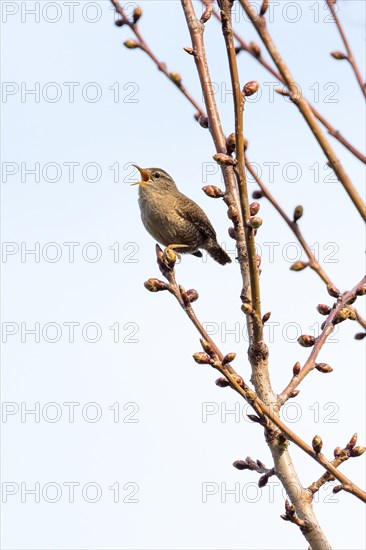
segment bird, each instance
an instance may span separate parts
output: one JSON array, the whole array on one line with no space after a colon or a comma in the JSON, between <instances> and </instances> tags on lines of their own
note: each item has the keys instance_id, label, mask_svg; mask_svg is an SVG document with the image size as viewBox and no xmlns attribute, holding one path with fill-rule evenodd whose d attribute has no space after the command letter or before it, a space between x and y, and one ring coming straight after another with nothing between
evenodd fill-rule
<instances>
[{"instance_id":1,"label":"bird","mask_svg":"<svg viewBox=\"0 0 366 550\"><path fill-rule=\"evenodd\" d=\"M230 263L231 259L218 243L215 230L202 208L189 198L179 191L173 179L167 172L160 168L144 168L134 165L140 173L141 180L131 185L139 185L139 204L143 225L151 236L167 248L179 253L191 254L198 257L202 257L201 249L206 251L216 261L222 265Z\"/></svg>"}]
</instances>

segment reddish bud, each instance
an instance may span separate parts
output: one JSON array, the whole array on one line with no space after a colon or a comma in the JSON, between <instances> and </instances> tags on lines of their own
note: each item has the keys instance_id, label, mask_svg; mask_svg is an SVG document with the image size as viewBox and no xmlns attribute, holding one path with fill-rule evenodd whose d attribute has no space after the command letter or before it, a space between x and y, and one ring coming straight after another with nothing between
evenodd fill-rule
<instances>
[{"instance_id":1,"label":"reddish bud","mask_svg":"<svg viewBox=\"0 0 366 550\"><path fill-rule=\"evenodd\" d=\"M188 290L187 290L186 294L190 303L192 303L196 301L199 297L198 291L194 289L190 289Z\"/></svg>"},{"instance_id":2,"label":"reddish bud","mask_svg":"<svg viewBox=\"0 0 366 550\"><path fill-rule=\"evenodd\" d=\"M312 347L315 343L315 337L314 337L311 335L301 335L297 340L300 345L304 347Z\"/></svg>"},{"instance_id":3,"label":"reddish bud","mask_svg":"<svg viewBox=\"0 0 366 550\"><path fill-rule=\"evenodd\" d=\"M231 133L226 139L226 145L228 154L230 154L234 152L236 147L236 137L234 133Z\"/></svg>"},{"instance_id":4,"label":"reddish bud","mask_svg":"<svg viewBox=\"0 0 366 550\"><path fill-rule=\"evenodd\" d=\"M328 284L327 286L327 290L329 295L335 298L338 298L340 295L340 291L332 284Z\"/></svg>"},{"instance_id":5,"label":"reddish bud","mask_svg":"<svg viewBox=\"0 0 366 550\"><path fill-rule=\"evenodd\" d=\"M261 423L261 419L257 416L252 414L249 414L247 415L250 420L256 423Z\"/></svg>"},{"instance_id":6,"label":"reddish bud","mask_svg":"<svg viewBox=\"0 0 366 550\"><path fill-rule=\"evenodd\" d=\"M258 486L261 488L265 486L267 484L268 480L268 476L269 475L265 474L259 478L258 482Z\"/></svg>"},{"instance_id":7,"label":"reddish bud","mask_svg":"<svg viewBox=\"0 0 366 550\"><path fill-rule=\"evenodd\" d=\"M206 7L206 8L200 19L200 22L204 24L209 20L213 11L213 7L212 4L208 4Z\"/></svg>"},{"instance_id":8,"label":"reddish bud","mask_svg":"<svg viewBox=\"0 0 366 550\"><path fill-rule=\"evenodd\" d=\"M356 333L354 338L357 340L361 340L365 338L366 336L366 332L364 333Z\"/></svg>"},{"instance_id":9,"label":"reddish bud","mask_svg":"<svg viewBox=\"0 0 366 550\"><path fill-rule=\"evenodd\" d=\"M230 386L230 382L225 378L223 377L219 377L215 382L215 383L218 387L222 387L222 388Z\"/></svg>"},{"instance_id":10,"label":"reddish bud","mask_svg":"<svg viewBox=\"0 0 366 550\"><path fill-rule=\"evenodd\" d=\"M118 27L122 27L125 23L124 23L123 19L119 19L115 21L115 25Z\"/></svg>"},{"instance_id":11,"label":"reddish bud","mask_svg":"<svg viewBox=\"0 0 366 550\"><path fill-rule=\"evenodd\" d=\"M198 122L202 128L207 129L209 126L208 116L202 115L198 118Z\"/></svg>"},{"instance_id":12,"label":"reddish bud","mask_svg":"<svg viewBox=\"0 0 366 550\"><path fill-rule=\"evenodd\" d=\"M347 451L348 450L352 450L355 446L357 441L357 433L355 433L350 440L346 446Z\"/></svg>"},{"instance_id":13,"label":"reddish bud","mask_svg":"<svg viewBox=\"0 0 366 550\"><path fill-rule=\"evenodd\" d=\"M182 78L180 74L176 72L170 72L169 75L170 79L177 85L181 85L182 81Z\"/></svg>"},{"instance_id":14,"label":"reddish bud","mask_svg":"<svg viewBox=\"0 0 366 550\"><path fill-rule=\"evenodd\" d=\"M207 196L211 198L220 198L224 197L225 193L219 188L215 186L211 185L206 185L208 186L204 186L202 189Z\"/></svg>"},{"instance_id":15,"label":"reddish bud","mask_svg":"<svg viewBox=\"0 0 366 550\"><path fill-rule=\"evenodd\" d=\"M239 222L239 214L238 210L235 206L231 205L230 205L227 212L228 218L232 220L234 223L235 224Z\"/></svg>"},{"instance_id":16,"label":"reddish bud","mask_svg":"<svg viewBox=\"0 0 366 550\"><path fill-rule=\"evenodd\" d=\"M236 233L234 227L229 227L228 229L228 233L229 235L232 239L236 239Z\"/></svg>"},{"instance_id":17,"label":"reddish bud","mask_svg":"<svg viewBox=\"0 0 366 550\"><path fill-rule=\"evenodd\" d=\"M346 55L343 53L339 51L334 51L329 54L333 57L333 58L337 60L341 60L348 59Z\"/></svg>"},{"instance_id":18,"label":"reddish bud","mask_svg":"<svg viewBox=\"0 0 366 550\"><path fill-rule=\"evenodd\" d=\"M341 447L336 447L334 450L334 457L336 458L342 455L343 453L343 451Z\"/></svg>"},{"instance_id":19,"label":"reddish bud","mask_svg":"<svg viewBox=\"0 0 366 550\"><path fill-rule=\"evenodd\" d=\"M262 318L262 323L265 324L269 319L271 315L271 312L268 312L264 314Z\"/></svg>"},{"instance_id":20,"label":"reddish bud","mask_svg":"<svg viewBox=\"0 0 366 550\"><path fill-rule=\"evenodd\" d=\"M323 445L322 438L318 435L314 436L314 437L312 441L312 445L313 449L317 454L320 453Z\"/></svg>"},{"instance_id":21,"label":"reddish bud","mask_svg":"<svg viewBox=\"0 0 366 550\"><path fill-rule=\"evenodd\" d=\"M293 375L296 376L298 375L301 369L301 367L300 362L296 362L293 368Z\"/></svg>"},{"instance_id":22,"label":"reddish bud","mask_svg":"<svg viewBox=\"0 0 366 550\"><path fill-rule=\"evenodd\" d=\"M250 42L249 45L249 51L257 58L259 58L261 54L261 51L259 45L254 42Z\"/></svg>"},{"instance_id":23,"label":"reddish bud","mask_svg":"<svg viewBox=\"0 0 366 550\"><path fill-rule=\"evenodd\" d=\"M291 265L290 270L294 271L296 272L301 271L307 267L308 267L309 263L308 262L300 261L296 261L295 263Z\"/></svg>"},{"instance_id":24,"label":"reddish bud","mask_svg":"<svg viewBox=\"0 0 366 550\"><path fill-rule=\"evenodd\" d=\"M300 390L293 390L289 395L288 397L290 398L294 398L297 397L300 392Z\"/></svg>"},{"instance_id":25,"label":"reddish bud","mask_svg":"<svg viewBox=\"0 0 366 550\"><path fill-rule=\"evenodd\" d=\"M155 278L151 278L144 282L144 284L145 288L151 292L157 292L159 291L166 290L170 287L165 283Z\"/></svg>"},{"instance_id":26,"label":"reddish bud","mask_svg":"<svg viewBox=\"0 0 366 550\"><path fill-rule=\"evenodd\" d=\"M213 361L212 360L209 355L203 352L198 352L192 355L195 361L199 364L209 364Z\"/></svg>"},{"instance_id":27,"label":"reddish bud","mask_svg":"<svg viewBox=\"0 0 366 550\"><path fill-rule=\"evenodd\" d=\"M246 462L242 460L236 460L233 464L233 465L236 469L241 470L248 469L248 466Z\"/></svg>"},{"instance_id":28,"label":"reddish bud","mask_svg":"<svg viewBox=\"0 0 366 550\"><path fill-rule=\"evenodd\" d=\"M256 191L253 191L252 196L253 199L259 199L263 197L263 195L262 191L258 190L254 190Z\"/></svg>"},{"instance_id":29,"label":"reddish bud","mask_svg":"<svg viewBox=\"0 0 366 550\"><path fill-rule=\"evenodd\" d=\"M366 285L363 285L359 287L356 291L356 295L358 296L362 296L366 294Z\"/></svg>"},{"instance_id":30,"label":"reddish bud","mask_svg":"<svg viewBox=\"0 0 366 550\"><path fill-rule=\"evenodd\" d=\"M331 308L328 306L324 304L319 304L316 309L322 315L329 315Z\"/></svg>"},{"instance_id":31,"label":"reddish bud","mask_svg":"<svg viewBox=\"0 0 366 550\"><path fill-rule=\"evenodd\" d=\"M256 93L258 90L260 86L258 82L254 80L246 83L243 88L243 93L245 97L249 97Z\"/></svg>"},{"instance_id":32,"label":"reddish bud","mask_svg":"<svg viewBox=\"0 0 366 550\"><path fill-rule=\"evenodd\" d=\"M342 485L338 485L334 487L332 491L334 493L332 494L336 494L339 493L342 489L343 491L343 489Z\"/></svg>"},{"instance_id":33,"label":"reddish bud","mask_svg":"<svg viewBox=\"0 0 366 550\"><path fill-rule=\"evenodd\" d=\"M361 446L357 446L350 450L350 457L358 457L362 455L365 452L366 448Z\"/></svg>"},{"instance_id":34,"label":"reddish bud","mask_svg":"<svg viewBox=\"0 0 366 550\"><path fill-rule=\"evenodd\" d=\"M215 153L217 154L213 155L213 159L220 165L227 166L233 166L237 163L236 159L235 159L228 155L223 153Z\"/></svg>"},{"instance_id":35,"label":"reddish bud","mask_svg":"<svg viewBox=\"0 0 366 550\"><path fill-rule=\"evenodd\" d=\"M130 49L134 49L139 48L139 43L132 39L128 39L123 43L126 48Z\"/></svg>"},{"instance_id":36,"label":"reddish bud","mask_svg":"<svg viewBox=\"0 0 366 550\"><path fill-rule=\"evenodd\" d=\"M255 216L250 218L247 225L250 227L254 228L252 229L257 229L262 225L263 221L260 217L257 217Z\"/></svg>"},{"instance_id":37,"label":"reddish bud","mask_svg":"<svg viewBox=\"0 0 366 550\"><path fill-rule=\"evenodd\" d=\"M194 55L194 52L193 48L189 47L183 47L183 50L190 55Z\"/></svg>"},{"instance_id":38,"label":"reddish bud","mask_svg":"<svg viewBox=\"0 0 366 550\"><path fill-rule=\"evenodd\" d=\"M260 203L256 202L254 202L249 205L250 215L253 216L254 216L259 212L260 208Z\"/></svg>"},{"instance_id":39,"label":"reddish bud","mask_svg":"<svg viewBox=\"0 0 366 550\"><path fill-rule=\"evenodd\" d=\"M296 222L303 216L303 208L301 205L297 205L294 211L293 217L293 221Z\"/></svg>"},{"instance_id":40,"label":"reddish bud","mask_svg":"<svg viewBox=\"0 0 366 550\"><path fill-rule=\"evenodd\" d=\"M319 364L315 364L315 369L322 373L329 373L333 371L332 367L329 365L325 363L317 363Z\"/></svg>"},{"instance_id":41,"label":"reddish bud","mask_svg":"<svg viewBox=\"0 0 366 550\"><path fill-rule=\"evenodd\" d=\"M134 24L138 22L142 15L142 8L139 6L138 6L134 9L133 14L133 22Z\"/></svg>"},{"instance_id":42,"label":"reddish bud","mask_svg":"<svg viewBox=\"0 0 366 550\"><path fill-rule=\"evenodd\" d=\"M236 353L232 352L233 353L229 353L223 358L222 363L223 366L227 364L232 362L235 358L236 357Z\"/></svg>"}]
</instances>

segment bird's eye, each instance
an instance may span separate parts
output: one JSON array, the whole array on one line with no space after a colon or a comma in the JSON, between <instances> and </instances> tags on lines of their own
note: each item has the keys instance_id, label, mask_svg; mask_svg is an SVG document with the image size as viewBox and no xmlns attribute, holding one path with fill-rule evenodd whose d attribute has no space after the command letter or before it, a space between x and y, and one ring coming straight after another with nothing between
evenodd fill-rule
<instances>
[{"instance_id":1,"label":"bird's eye","mask_svg":"<svg viewBox=\"0 0 366 550\"><path fill-rule=\"evenodd\" d=\"M155 172L154 174L154 178L160 178L160 173L159 172Z\"/></svg>"}]
</instances>

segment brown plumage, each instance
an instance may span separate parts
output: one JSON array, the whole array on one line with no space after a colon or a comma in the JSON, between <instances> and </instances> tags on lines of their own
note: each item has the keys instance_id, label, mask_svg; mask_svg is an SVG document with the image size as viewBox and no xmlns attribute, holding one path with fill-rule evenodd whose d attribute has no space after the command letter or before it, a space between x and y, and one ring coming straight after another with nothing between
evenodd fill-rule
<instances>
[{"instance_id":1,"label":"brown plumage","mask_svg":"<svg viewBox=\"0 0 366 550\"><path fill-rule=\"evenodd\" d=\"M159 168L151 168L143 169L136 166L140 172L142 179L139 183L139 203L142 221L147 231L159 242L166 247L170 247L181 253L189 253L199 257L203 255L198 249L206 250L211 257L222 265L232 262L230 258L217 242L216 233L210 221L202 209L193 201L180 192L171 176Z\"/></svg>"}]
</instances>

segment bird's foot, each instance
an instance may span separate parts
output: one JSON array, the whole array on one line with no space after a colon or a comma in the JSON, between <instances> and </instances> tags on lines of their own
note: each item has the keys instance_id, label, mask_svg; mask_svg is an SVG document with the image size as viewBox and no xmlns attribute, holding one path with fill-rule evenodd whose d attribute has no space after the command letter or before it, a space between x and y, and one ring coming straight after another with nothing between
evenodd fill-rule
<instances>
[{"instance_id":1,"label":"bird's foot","mask_svg":"<svg viewBox=\"0 0 366 550\"><path fill-rule=\"evenodd\" d=\"M180 263L181 259L181 254L177 253L177 249L188 248L190 247L188 245L180 244L172 244L167 246L164 250L163 254L163 258L162 258L164 262L169 269L173 269L176 263Z\"/></svg>"}]
</instances>

